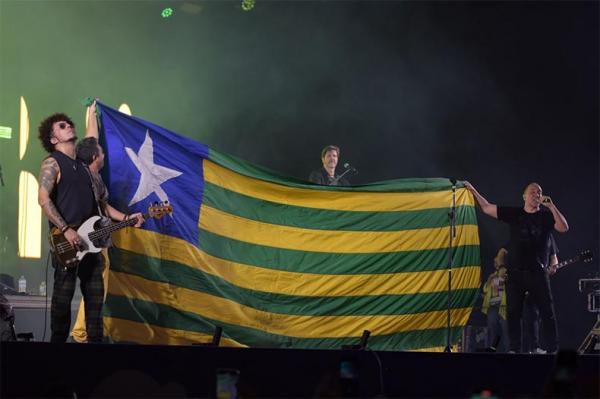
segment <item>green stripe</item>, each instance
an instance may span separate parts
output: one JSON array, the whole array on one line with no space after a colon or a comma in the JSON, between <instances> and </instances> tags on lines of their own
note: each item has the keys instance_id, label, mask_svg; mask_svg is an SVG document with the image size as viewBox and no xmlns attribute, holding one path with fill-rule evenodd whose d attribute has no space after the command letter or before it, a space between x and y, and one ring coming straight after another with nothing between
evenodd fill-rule
<instances>
[{"instance_id":1,"label":"green stripe","mask_svg":"<svg viewBox=\"0 0 600 399\"><path fill-rule=\"evenodd\" d=\"M213 256L234 262L277 270L290 271L302 273L329 274L381 274L388 273L429 271L446 269L448 264L448 248L430 250L381 253L334 253L312 252L271 247L253 244L225 237L200 229L199 234L199 249ZM480 265L479 245L468 245L454 248L454 258L453 267Z\"/></svg>"},{"instance_id":2,"label":"green stripe","mask_svg":"<svg viewBox=\"0 0 600 399\"><path fill-rule=\"evenodd\" d=\"M414 314L446 309L447 303L447 292L409 294L401 295L339 296L334 297L289 295L253 290L236 286L221 278L176 262L141 255L114 247L111 251L111 271L122 272L142 277L146 279L196 291L227 299L248 307L271 313L298 315L324 316L363 315L393 315ZM460 289L452 292L452 308L463 308L472 306L479 289Z\"/></svg>"},{"instance_id":3,"label":"green stripe","mask_svg":"<svg viewBox=\"0 0 600 399\"><path fill-rule=\"evenodd\" d=\"M267 168L251 164L236 157L218 152L209 148L209 159L219 165L242 175L265 181L292 187L304 188L331 191L383 192L425 192L446 191L451 190L452 186L449 178L412 178L391 180L363 185L358 185L351 187L329 186L322 186L311 183L305 180L298 179L282 175ZM460 181L456 183L456 188L460 188L464 187L464 183Z\"/></svg>"},{"instance_id":4,"label":"green stripe","mask_svg":"<svg viewBox=\"0 0 600 399\"><path fill-rule=\"evenodd\" d=\"M224 212L248 219L272 224L311 229L353 231L396 231L429 228L445 227L449 225L448 208L438 208L414 211L385 212L357 211L342 211L319 209L288 205L259 199L234 192L205 181L205 187L203 203ZM466 224L473 225L477 224L475 209L472 205L457 206L457 224L462 225Z\"/></svg>"},{"instance_id":5,"label":"green stripe","mask_svg":"<svg viewBox=\"0 0 600 399\"><path fill-rule=\"evenodd\" d=\"M216 326L223 327L223 336L252 347L308 348L317 349L339 349L344 345L358 344L360 337L334 338L299 338L269 333L261 330L225 323L207 318L195 313L188 312L168 306L140 300L113 295L108 295L104 309L105 316L153 325L161 327L203 333L209 335L213 334ZM446 346L446 329L415 330L381 336L371 335L368 342L371 349L378 350L406 350L430 347ZM456 344L464 327L452 327L451 343Z\"/></svg>"}]
</instances>

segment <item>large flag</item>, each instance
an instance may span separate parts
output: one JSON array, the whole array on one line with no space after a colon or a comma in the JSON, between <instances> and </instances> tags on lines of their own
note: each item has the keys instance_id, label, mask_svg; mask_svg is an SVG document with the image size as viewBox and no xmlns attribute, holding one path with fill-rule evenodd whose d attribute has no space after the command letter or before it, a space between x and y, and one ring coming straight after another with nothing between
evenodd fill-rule
<instances>
[{"instance_id":1,"label":"large flag","mask_svg":"<svg viewBox=\"0 0 600 399\"><path fill-rule=\"evenodd\" d=\"M110 251L110 275L105 310L106 331L114 341L150 344L190 344L210 341L217 326L223 328L222 346L340 349L344 345L357 344L364 330L370 330L369 347L379 350L416 350L444 348L446 342L449 260L452 256L451 341L455 345L471 313L480 282L479 240L473 197L459 181L456 190L456 234L450 249L449 217L452 201L452 183L447 179L403 179L352 187L325 187L290 178L215 151L202 144L135 117L128 116L99 103L107 160L105 173L112 205L129 212L144 211L155 201L169 201L174 208L173 215L146 221L142 229L128 228L113 235L114 246Z\"/></svg>"}]
</instances>

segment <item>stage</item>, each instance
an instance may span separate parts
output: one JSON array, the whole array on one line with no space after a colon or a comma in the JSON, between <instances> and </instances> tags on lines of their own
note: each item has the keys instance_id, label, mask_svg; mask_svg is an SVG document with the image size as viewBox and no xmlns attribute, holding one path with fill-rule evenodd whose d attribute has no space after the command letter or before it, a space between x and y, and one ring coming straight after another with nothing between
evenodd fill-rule
<instances>
[{"instance_id":1,"label":"stage","mask_svg":"<svg viewBox=\"0 0 600 399\"><path fill-rule=\"evenodd\" d=\"M495 397L598 397L599 356L595 355L577 355L570 353L555 355L518 355L487 353L433 353L335 350L249 349L191 346L153 346L110 344L83 345L79 344L56 344L29 342L1 342L2 376L1 397L73 397L74 392L77 398L94 397L216 397L218 379L222 395L226 397L235 392L241 397L467 397L489 390Z\"/></svg>"}]
</instances>

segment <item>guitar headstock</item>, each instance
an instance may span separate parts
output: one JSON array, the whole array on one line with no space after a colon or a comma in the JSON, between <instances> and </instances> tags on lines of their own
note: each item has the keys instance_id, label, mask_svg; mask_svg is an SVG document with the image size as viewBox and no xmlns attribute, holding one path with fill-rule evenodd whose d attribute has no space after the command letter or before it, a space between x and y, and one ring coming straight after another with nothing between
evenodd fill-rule
<instances>
[{"instance_id":1,"label":"guitar headstock","mask_svg":"<svg viewBox=\"0 0 600 399\"><path fill-rule=\"evenodd\" d=\"M591 250L585 250L581 252L579 256L580 256L581 261L586 262L591 262L593 259L593 255Z\"/></svg>"},{"instance_id":2,"label":"guitar headstock","mask_svg":"<svg viewBox=\"0 0 600 399\"><path fill-rule=\"evenodd\" d=\"M154 218L158 219L162 218L165 214L172 214L173 210L173 209L172 205L167 201L166 201L159 203L155 203L148 208L148 216Z\"/></svg>"}]
</instances>

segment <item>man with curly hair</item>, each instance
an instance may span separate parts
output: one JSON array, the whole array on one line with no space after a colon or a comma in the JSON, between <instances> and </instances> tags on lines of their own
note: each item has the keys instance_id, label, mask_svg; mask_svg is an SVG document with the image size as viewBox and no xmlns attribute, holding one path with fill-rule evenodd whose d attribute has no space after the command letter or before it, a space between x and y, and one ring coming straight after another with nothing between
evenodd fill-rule
<instances>
[{"instance_id":1,"label":"man with curly hair","mask_svg":"<svg viewBox=\"0 0 600 399\"><path fill-rule=\"evenodd\" d=\"M74 122L64 113L56 113L43 120L39 127L39 138L44 148L49 154L42 162L40 176L40 185L38 193L38 201L49 222L50 228L56 228L60 230L69 244L76 248L82 244L82 240L75 229L89 218L102 213L95 192L94 181L87 165L76 157L76 145L77 137ZM51 342L64 343L68 337L71 320L71 303L75 289L77 276L79 277L81 291L85 301L85 314L88 342L97 343L103 340L102 308L104 295L104 286L102 276L104 263L101 253L87 253L76 267L66 267L60 264L56 256L51 257L54 270L54 282L51 305ZM87 125L93 128L88 130L86 137L97 137L95 113L91 108ZM138 226L144 221L138 217ZM130 217L142 216L136 214ZM123 218L128 216L121 214Z\"/></svg>"}]
</instances>

